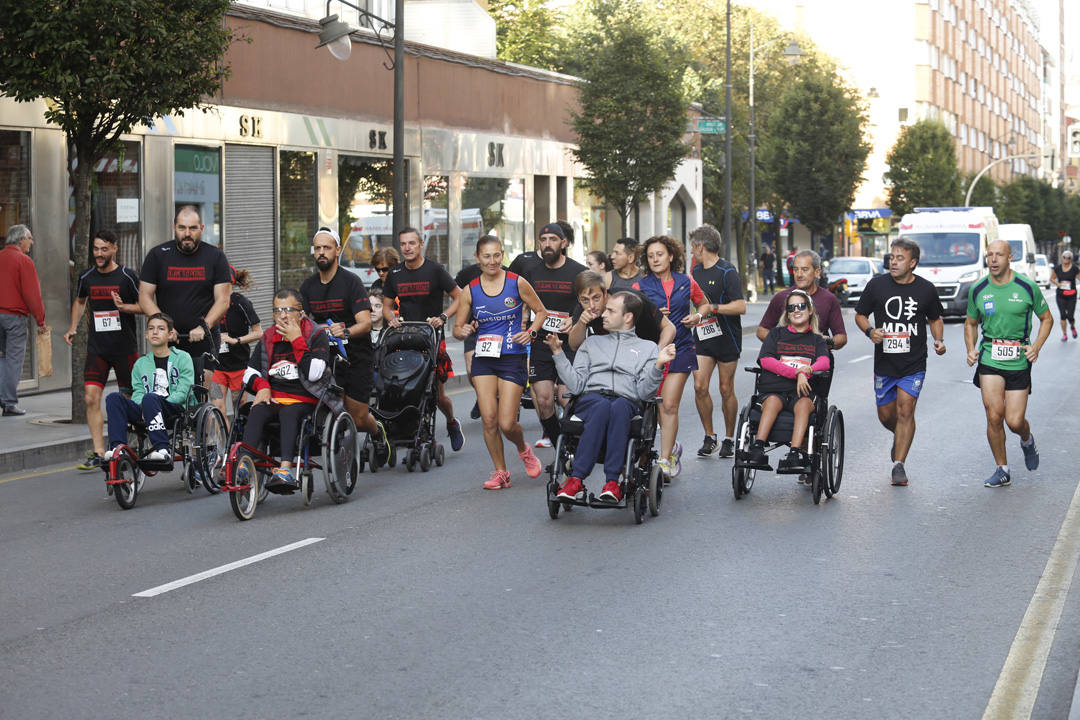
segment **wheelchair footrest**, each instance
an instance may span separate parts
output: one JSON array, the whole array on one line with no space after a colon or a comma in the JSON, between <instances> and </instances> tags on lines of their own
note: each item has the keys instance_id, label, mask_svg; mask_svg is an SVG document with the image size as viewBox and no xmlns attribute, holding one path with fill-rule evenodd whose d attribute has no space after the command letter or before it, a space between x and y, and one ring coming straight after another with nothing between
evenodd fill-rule
<instances>
[{"instance_id":1,"label":"wheelchair footrest","mask_svg":"<svg viewBox=\"0 0 1080 720\"><path fill-rule=\"evenodd\" d=\"M118 479L106 479L106 485L130 484L135 481L132 479L125 479L122 478Z\"/></svg>"},{"instance_id":2,"label":"wheelchair footrest","mask_svg":"<svg viewBox=\"0 0 1080 720\"><path fill-rule=\"evenodd\" d=\"M794 475L809 474L813 468L809 466L804 468L788 468L786 467L782 468L778 465L776 472L777 475Z\"/></svg>"},{"instance_id":3,"label":"wheelchair footrest","mask_svg":"<svg viewBox=\"0 0 1080 720\"><path fill-rule=\"evenodd\" d=\"M736 456L735 461L736 467L746 469L766 471L771 472L773 469L771 465L767 462L763 464L756 464L749 462L747 458Z\"/></svg>"},{"instance_id":4,"label":"wheelchair footrest","mask_svg":"<svg viewBox=\"0 0 1080 720\"><path fill-rule=\"evenodd\" d=\"M266 488L268 492L279 495L290 495L295 493L299 490L298 486L281 483L276 485L268 484L267 483Z\"/></svg>"},{"instance_id":5,"label":"wheelchair footrest","mask_svg":"<svg viewBox=\"0 0 1080 720\"><path fill-rule=\"evenodd\" d=\"M592 508L601 509L624 509L628 506L626 496L621 502L612 502L601 500L591 493L589 493L589 498L587 505Z\"/></svg>"},{"instance_id":6,"label":"wheelchair footrest","mask_svg":"<svg viewBox=\"0 0 1080 720\"><path fill-rule=\"evenodd\" d=\"M219 487L222 492L245 492L251 489L252 486L250 484L240 485L236 485L224 484Z\"/></svg>"},{"instance_id":7,"label":"wheelchair footrest","mask_svg":"<svg viewBox=\"0 0 1080 720\"><path fill-rule=\"evenodd\" d=\"M140 469L146 472L168 472L174 470L174 463L172 460L164 461L155 461L142 459L137 461L137 464Z\"/></svg>"}]
</instances>

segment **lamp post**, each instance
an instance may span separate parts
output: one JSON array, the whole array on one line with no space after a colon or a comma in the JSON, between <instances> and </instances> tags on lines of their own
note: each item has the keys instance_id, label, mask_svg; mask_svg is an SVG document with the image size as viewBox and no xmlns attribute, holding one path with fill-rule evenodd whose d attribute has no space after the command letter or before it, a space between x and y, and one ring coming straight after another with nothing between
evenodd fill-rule
<instances>
[{"instance_id":1,"label":"lamp post","mask_svg":"<svg viewBox=\"0 0 1080 720\"><path fill-rule=\"evenodd\" d=\"M968 189L965 197L964 206L966 207L970 205L972 195L978 181L991 169L995 166L1001 163L1018 159L1028 159L1041 157L1041 153L1027 153L1023 154L1009 155L993 161L986 165L973 179Z\"/></svg>"},{"instance_id":2,"label":"lamp post","mask_svg":"<svg viewBox=\"0 0 1080 720\"><path fill-rule=\"evenodd\" d=\"M395 0L394 23L373 14L347 0L336 0L342 4L354 9L375 33L380 46L390 56L382 33L393 29L393 55L391 64L383 63L384 67L394 71L393 88L393 183L392 192L393 214L393 229L395 241L399 232L405 225L404 102L404 0ZM326 46L333 56L343 62L351 55L352 42L351 35L352 30L335 15L330 15L330 3L334 0L327 0L326 17L319 21L321 28L318 47Z\"/></svg>"},{"instance_id":3,"label":"lamp post","mask_svg":"<svg viewBox=\"0 0 1080 720\"><path fill-rule=\"evenodd\" d=\"M728 245L729 253L733 246L732 223L732 203L731 199L732 183L732 144L730 128L732 117L731 46L731 0L727 0L726 7L726 55L725 78L725 121L728 125L725 134L725 187L724 240Z\"/></svg>"}]
</instances>

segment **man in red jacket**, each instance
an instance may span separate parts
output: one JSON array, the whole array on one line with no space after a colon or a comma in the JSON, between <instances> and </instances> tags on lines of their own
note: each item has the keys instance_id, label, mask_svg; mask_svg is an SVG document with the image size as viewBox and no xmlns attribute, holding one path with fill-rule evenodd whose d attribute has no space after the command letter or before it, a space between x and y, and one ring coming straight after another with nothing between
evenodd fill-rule
<instances>
[{"instance_id":1,"label":"man in red jacket","mask_svg":"<svg viewBox=\"0 0 1080 720\"><path fill-rule=\"evenodd\" d=\"M21 378L28 337L26 316L32 315L37 322L39 334L45 332L45 318L40 286L35 267L28 254L34 241L30 230L26 225L16 224L8 230L4 247L0 252L0 402L3 416L13 416L24 415L26 411L17 406L17 387Z\"/></svg>"}]
</instances>

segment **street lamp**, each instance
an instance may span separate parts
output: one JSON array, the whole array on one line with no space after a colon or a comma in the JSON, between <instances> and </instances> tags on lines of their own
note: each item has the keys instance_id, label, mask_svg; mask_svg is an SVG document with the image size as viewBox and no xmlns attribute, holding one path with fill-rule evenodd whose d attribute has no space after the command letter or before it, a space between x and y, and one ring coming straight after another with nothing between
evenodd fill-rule
<instances>
[{"instance_id":1,"label":"street lamp","mask_svg":"<svg viewBox=\"0 0 1080 720\"><path fill-rule=\"evenodd\" d=\"M389 29L393 31L393 54L391 64L383 63L384 67L394 71L393 128L393 183L392 194L394 239L405 225L405 172L404 149L404 0L395 0L394 23L386 20L347 0L336 0L342 4L354 9L375 33L379 44L390 58L386 41L381 34ZM352 47L351 29L335 15L330 15L330 5L333 0L327 0L326 17L320 20L319 47L326 46L336 60L346 61L350 56Z\"/></svg>"},{"instance_id":2,"label":"street lamp","mask_svg":"<svg viewBox=\"0 0 1080 720\"><path fill-rule=\"evenodd\" d=\"M1009 155L993 161L986 165L973 179L968 189L965 197L964 206L966 207L970 206L971 197L978 181L993 167L1001 163L1018 159L1028 159L1041 157L1041 153L1028 153L1022 154Z\"/></svg>"}]
</instances>

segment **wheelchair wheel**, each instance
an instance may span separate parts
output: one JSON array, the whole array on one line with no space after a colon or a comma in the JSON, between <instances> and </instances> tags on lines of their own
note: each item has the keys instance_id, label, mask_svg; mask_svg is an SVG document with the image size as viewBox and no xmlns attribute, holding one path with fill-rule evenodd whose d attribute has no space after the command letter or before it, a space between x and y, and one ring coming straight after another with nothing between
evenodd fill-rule
<instances>
[{"instance_id":1,"label":"wheelchair wheel","mask_svg":"<svg viewBox=\"0 0 1080 720\"><path fill-rule=\"evenodd\" d=\"M247 489L235 491L229 493L230 504L234 513L239 520L246 521L253 517L258 502L262 499L261 494L263 484L260 480L253 458L248 454L243 452L238 456L234 471L233 484L238 485L248 485Z\"/></svg>"},{"instance_id":2,"label":"wheelchair wheel","mask_svg":"<svg viewBox=\"0 0 1080 720\"><path fill-rule=\"evenodd\" d=\"M127 510L133 508L136 502L138 491L138 479L139 469L133 458L125 453L116 458L116 473L117 479L123 481L112 486L117 503L123 509Z\"/></svg>"},{"instance_id":3,"label":"wheelchair wheel","mask_svg":"<svg viewBox=\"0 0 1080 720\"><path fill-rule=\"evenodd\" d=\"M823 484L826 480L818 461L815 461L815 465L810 471L812 500L815 505L819 505L822 494L822 488Z\"/></svg>"},{"instance_id":4,"label":"wheelchair wheel","mask_svg":"<svg viewBox=\"0 0 1080 720\"><path fill-rule=\"evenodd\" d=\"M414 471L418 462L418 454L416 450L411 447L407 452L405 459L406 470L410 473Z\"/></svg>"},{"instance_id":5,"label":"wheelchair wheel","mask_svg":"<svg viewBox=\"0 0 1080 720\"><path fill-rule=\"evenodd\" d=\"M553 520L557 519L560 511L561 503L554 499L556 494L558 491L558 484L553 480L549 480L547 484L547 506L549 517Z\"/></svg>"},{"instance_id":6,"label":"wheelchair wheel","mask_svg":"<svg viewBox=\"0 0 1080 720\"><path fill-rule=\"evenodd\" d=\"M642 524L644 520L646 509L648 503L647 494L644 488L638 487L634 489L631 500L633 504L635 524Z\"/></svg>"},{"instance_id":7,"label":"wheelchair wheel","mask_svg":"<svg viewBox=\"0 0 1080 720\"><path fill-rule=\"evenodd\" d=\"M430 468L432 459L430 450L428 446L424 446L421 450L419 456L419 464L422 472L427 472Z\"/></svg>"},{"instance_id":8,"label":"wheelchair wheel","mask_svg":"<svg viewBox=\"0 0 1080 720\"><path fill-rule=\"evenodd\" d=\"M228 450L228 437L225 420L220 410L212 405L204 405L197 414L195 421L195 446L196 454L195 463L201 474L204 488L212 495L220 492L219 475L224 466Z\"/></svg>"},{"instance_id":9,"label":"wheelchair wheel","mask_svg":"<svg viewBox=\"0 0 1080 720\"><path fill-rule=\"evenodd\" d=\"M356 452L356 431L354 422L348 412L341 412L331 423L328 418L324 426L322 446L323 450L322 465L324 479L327 492L336 504L344 503L355 487L358 475L362 468Z\"/></svg>"},{"instance_id":10,"label":"wheelchair wheel","mask_svg":"<svg viewBox=\"0 0 1080 720\"><path fill-rule=\"evenodd\" d=\"M313 494L313 481L312 472L309 470L303 470L299 473L301 496L305 506L309 506L311 502Z\"/></svg>"},{"instance_id":11,"label":"wheelchair wheel","mask_svg":"<svg viewBox=\"0 0 1080 720\"><path fill-rule=\"evenodd\" d=\"M181 476L186 491L191 495L200 483L196 475L196 471L195 464L193 459L189 459L182 467Z\"/></svg>"},{"instance_id":12,"label":"wheelchair wheel","mask_svg":"<svg viewBox=\"0 0 1080 720\"><path fill-rule=\"evenodd\" d=\"M445 459L445 450L444 446L440 444L436 446L433 455L433 459L436 466L441 467L444 465Z\"/></svg>"},{"instance_id":13,"label":"wheelchair wheel","mask_svg":"<svg viewBox=\"0 0 1080 720\"><path fill-rule=\"evenodd\" d=\"M648 507L650 514L654 517L659 516L662 501L663 487L663 481L658 463L654 462L650 467L648 479Z\"/></svg>"},{"instance_id":14,"label":"wheelchair wheel","mask_svg":"<svg viewBox=\"0 0 1080 720\"><path fill-rule=\"evenodd\" d=\"M824 437L827 448L823 450L823 457L828 484L832 495L838 494L841 483L844 466L845 436L843 413L833 405L828 413Z\"/></svg>"},{"instance_id":15,"label":"wheelchair wheel","mask_svg":"<svg viewBox=\"0 0 1080 720\"><path fill-rule=\"evenodd\" d=\"M732 488L735 499L739 501L745 492L744 485L746 473L746 469L735 464L732 468Z\"/></svg>"}]
</instances>

